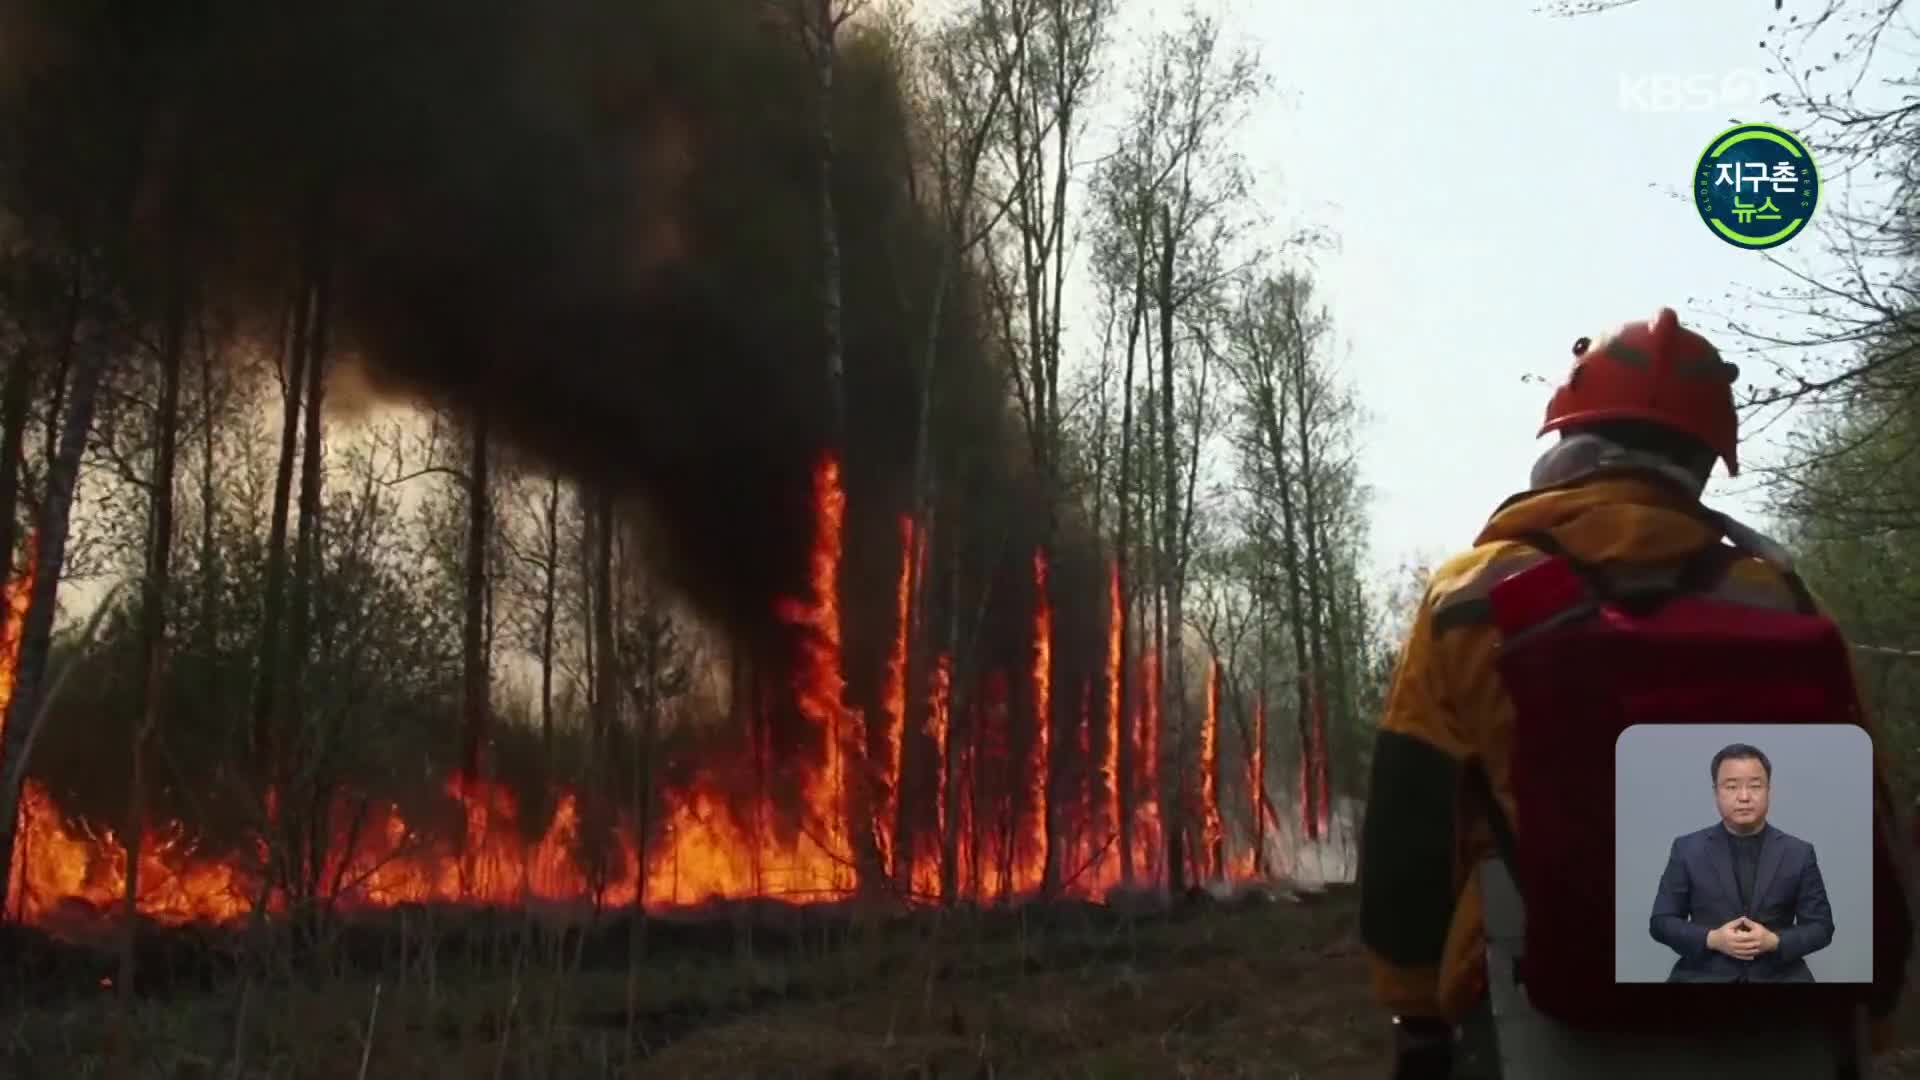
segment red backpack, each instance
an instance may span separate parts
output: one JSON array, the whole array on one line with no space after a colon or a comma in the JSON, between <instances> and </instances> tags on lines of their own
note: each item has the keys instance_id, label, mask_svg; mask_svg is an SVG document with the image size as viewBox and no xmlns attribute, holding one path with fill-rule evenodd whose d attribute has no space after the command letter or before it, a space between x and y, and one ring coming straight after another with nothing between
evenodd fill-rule
<instances>
[{"instance_id":1,"label":"red backpack","mask_svg":"<svg viewBox=\"0 0 1920 1080\"><path fill-rule=\"evenodd\" d=\"M1534 1008L1572 1027L1606 1031L1699 1031L1706 1025L1762 1021L1768 1016L1832 1016L1838 1023L1869 998L1897 990L1912 927L1884 837L1876 830L1874 865L1875 984L1616 984L1610 939L1615 922L1614 781L1616 740L1633 725L1668 723L1827 723L1863 726L1846 643L1834 623L1818 612L1803 585L1789 573L1799 611L1776 611L1733 603L1711 595L1743 551L1717 542L1678 567L1612 570L1582 563L1546 533L1522 538L1550 557L1501 581L1489 594L1490 616L1502 635L1497 667L1515 707L1510 773L1520 830L1510 828L1477 763L1468 773L1525 907L1524 955L1515 974ZM1605 799L1569 798L1563 779L1574 775L1609 793Z\"/></svg>"}]
</instances>

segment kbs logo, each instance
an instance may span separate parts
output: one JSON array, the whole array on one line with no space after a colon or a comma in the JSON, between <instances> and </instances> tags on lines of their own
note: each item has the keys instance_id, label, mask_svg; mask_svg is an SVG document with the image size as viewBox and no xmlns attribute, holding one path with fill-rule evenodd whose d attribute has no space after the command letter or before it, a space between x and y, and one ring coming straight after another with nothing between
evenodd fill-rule
<instances>
[{"instance_id":1,"label":"kbs logo","mask_svg":"<svg viewBox=\"0 0 1920 1080\"><path fill-rule=\"evenodd\" d=\"M1763 100L1765 83L1762 73L1753 69L1738 69L1721 73L1619 75L1618 106L1623 111L1651 113L1706 111L1759 104Z\"/></svg>"}]
</instances>

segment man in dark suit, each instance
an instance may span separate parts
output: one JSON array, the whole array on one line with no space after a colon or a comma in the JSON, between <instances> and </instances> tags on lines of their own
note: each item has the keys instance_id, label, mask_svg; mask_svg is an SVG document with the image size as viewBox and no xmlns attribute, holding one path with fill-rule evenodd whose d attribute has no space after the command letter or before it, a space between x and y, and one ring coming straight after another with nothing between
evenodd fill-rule
<instances>
[{"instance_id":1,"label":"man in dark suit","mask_svg":"<svg viewBox=\"0 0 1920 1080\"><path fill-rule=\"evenodd\" d=\"M1740 742L1716 752L1709 767L1721 822L1675 839L1652 907L1650 935L1679 954L1667 982L1811 982L1815 980L1804 957L1830 944L1834 931L1831 909L1812 845L1766 823L1772 767L1764 752Z\"/></svg>"}]
</instances>

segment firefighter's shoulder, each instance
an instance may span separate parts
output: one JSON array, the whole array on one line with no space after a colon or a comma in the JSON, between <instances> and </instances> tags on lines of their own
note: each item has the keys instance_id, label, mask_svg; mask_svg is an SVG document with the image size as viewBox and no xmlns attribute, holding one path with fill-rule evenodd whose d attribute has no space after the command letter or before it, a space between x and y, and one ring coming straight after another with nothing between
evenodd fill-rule
<instances>
[{"instance_id":1,"label":"firefighter's shoulder","mask_svg":"<svg viewBox=\"0 0 1920 1080\"><path fill-rule=\"evenodd\" d=\"M1823 609L1801 578L1785 545L1749 526L1723 515L1714 515L1738 553L1730 557L1727 569L1714 590L1715 597L1723 601L1772 610L1816 612Z\"/></svg>"},{"instance_id":2,"label":"firefighter's shoulder","mask_svg":"<svg viewBox=\"0 0 1920 1080\"><path fill-rule=\"evenodd\" d=\"M1546 559L1547 555L1524 542L1502 539L1479 544L1440 563L1431 573L1425 602L1432 618L1432 632L1436 638L1461 627L1489 624L1491 616L1489 596L1498 583Z\"/></svg>"}]
</instances>

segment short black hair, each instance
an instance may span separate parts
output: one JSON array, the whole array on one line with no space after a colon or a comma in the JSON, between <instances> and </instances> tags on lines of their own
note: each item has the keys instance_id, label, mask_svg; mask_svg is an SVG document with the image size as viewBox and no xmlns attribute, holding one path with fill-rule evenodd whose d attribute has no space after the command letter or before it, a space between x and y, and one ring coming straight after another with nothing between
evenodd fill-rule
<instances>
[{"instance_id":1,"label":"short black hair","mask_svg":"<svg viewBox=\"0 0 1920 1080\"><path fill-rule=\"evenodd\" d=\"M1744 743L1733 743L1719 750L1713 757L1710 767L1710 777L1717 786L1718 780L1718 770L1724 761L1738 759L1758 759L1769 781L1771 777L1771 764L1766 754L1755 746Z\"/></svg>"},{"instance_id":2,"label":"short black hair","mask_svg":"<svg viewBox=\"0 0 1920 1080\"><path fill-rule=\"evenodd\" d=\"M1674 462L1694 471L1710 474L1718 453L1695 437L1663 425L1643 420L1628 419L1600 421L1569 427L1566 435L1593 434L1620 446L1653 454Z\"/></svg>"}]
</instances>

